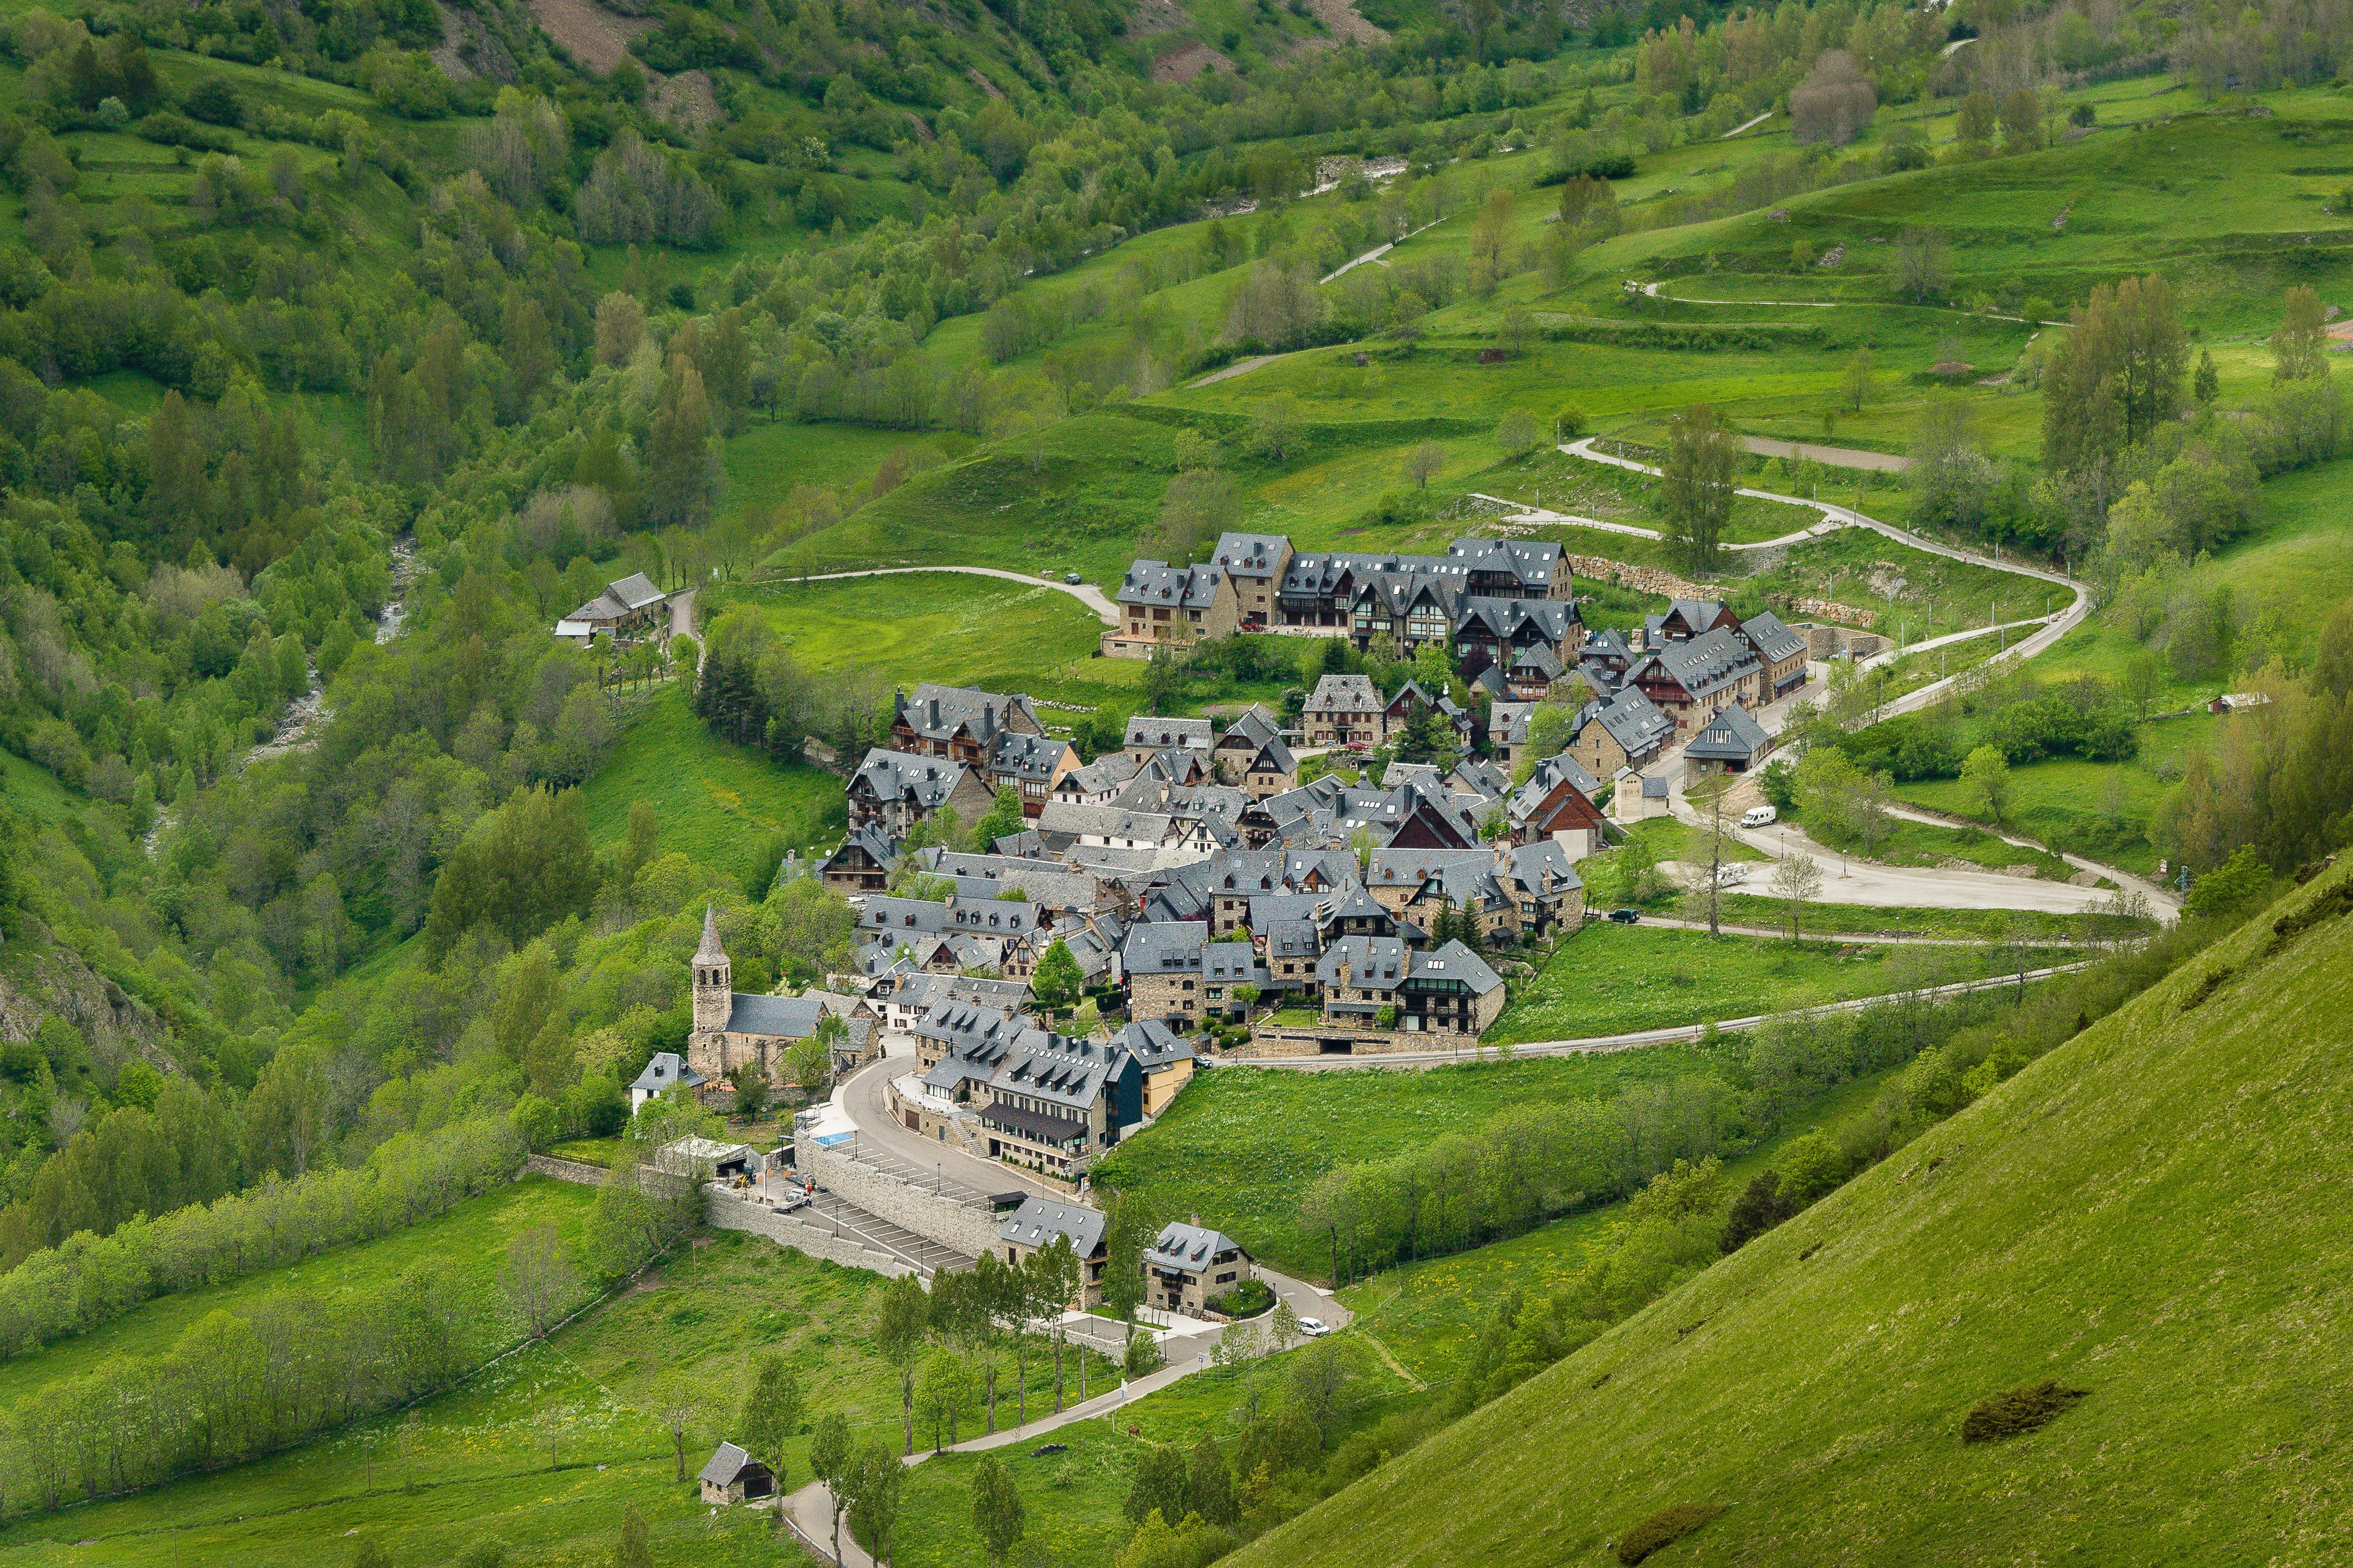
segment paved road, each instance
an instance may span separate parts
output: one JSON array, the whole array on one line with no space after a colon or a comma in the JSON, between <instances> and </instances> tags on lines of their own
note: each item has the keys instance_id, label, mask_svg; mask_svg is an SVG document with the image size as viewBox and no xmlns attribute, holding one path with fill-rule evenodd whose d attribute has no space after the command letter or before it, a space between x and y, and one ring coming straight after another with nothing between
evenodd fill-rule
<instances>
[{"instance_id":1,"label":"paved road","mask_svg":"<svg viewBox=\"0 0 2353 1568\"><path fill-rule=\"evenodd\" d=\"M671 636L697 637L694 617L694 606L699 589L688 588L671 595L668 602L671 614Z\"/></svg>"},{"instance_id":2,"label":"paved road","mask_svg":"<svg viewBox=\"0 0 2353 1568\"><path fill-rule=\"evenodd\" d=\"M1662 531L1636 525L1615 522L1532 506L1480 492L1471 492L1471 498L1514 509L1504 521L1524 523L1571 525L1654 541L1663 540ZM1721 548L1733 552L1757 551L1785 546L1831 532L1841 526L1828 520L1767 541L1724 543Z\"/></svg>"},{"instance_id":3,"label":"paved road","mask_svg":"<svg viewBox=\"0 0 2353 1568\"><path fill-rule=\"evenodd\" d=\"M2034 632L1983 665L2030 658L2055 644L2087 616L2091 606L2087 588L2069 577L2013 560L2003 560L1923 537L1849 507L1810 498L1795 497L1744 487L1737 494L1815 509L1823 514L1825 527L1811 531L1825 531L1839 527L1864 527L1908 548L2007 574L2034 578L2067 591L2072 596L2069 605ZM1926 685L1887 704L1879 713L1886 717L1916 710L1940 700L1964 676L1957 675ZM1656 477L1660 471L1653 466L1593 449L1594 437L1564 445L1560 449L1570 455Z\"/></svg>"},{"instance_id":4,"label":"paved road","mask_svg":"<svg viewBox=\"0 0 2353 1568\"><path fill-rule=\"evenodd\" d=\"M885 1053L895 1044L899 1054L888 1054L838 1084L833 1099L858 1126L857 1145L861 1159L868 1153L887 1153L904 1168L941 1176L969 1190L988 1194L1020 1190L1067 1200L1071 1196L1069 1189L1006 1163L972 1155L958 1146L923 1137L891 1117L883 1094L890 1078L914 1069L916 1063L912 1043L889 1042Z\"/></svg>"},{"instance_id":5,"label":"paved road","mask_svg":"<svg viewBox=\"0 0 2353 1568\"><path fill-rule=\"evenodd\" d=\"M873 569L784 577L776 580L786 582L819 582L917 573L946 573L992 577L1036 587L1044 587L1071 595L1085 605L1107 626L1116 630L1120 624L1118 609L1092 584L1071 584L1064 582L1006 570L969 565L935 565Z\"/></svg>"},{"instance_id":6,"label":"paved road","mask_svg":"<svg viewBox=\"0 0 2353 1568\"><path fill-rule=\"evenodd\" d=\"M1599 1037L1522 1043L1504 1047L1495 1046L1373 1056L1243 1058L1240 1065L1252 1068L1300 1071L1365 1070L1416 1070L1468 1061L1514 1057L1606 1054L1659 1045L1689 1042L1701 1037L1704 1024ZM1733 1032L1752 1028L1772 1016L1811 1016L1858 1011L1884 1004L1888 996L1873 995L1775 1015L1757 1015L1713 1021L1719 1031ZM2002 975L1922 989L1913 994L1926 999L1992 990L2019 984L2017 975ZM2025 971L2024 981L2032 982L2088 968L2091 961Z\"/></svg>"},{"instance_id":7,"label":"paved road","mask_svg":"<svg viewBox=\"0 0 2353 1568\"><path fill-rule=\"evenodd\" d=\"M1732 828L1734 837L1778 860L1785 850L1811 856L1821 869L1823 902L1877 906L2027 910L2067 914L2094 912L2114 897L2110 890L2040 878L2005 876L1991 871L1898 867L1854 858L1810 838L1797 824L1781 823L1757 829ZM1687 821L1696 821L1696 810L1677 813ZM1757 887L1760 891L1768 879L1758 878Z\"/></svg>"},{"instance_id":8,"label":"paved road","mask_svg":"<svg viewBox=\"0 0 2353 1568\"><path fill-rule=\"evenodd\" d=\"M1899 805L1888 807L1888 816L1936 826L1972 828L1989 833L2015 847L2033 848L2058 855L2079 870L2090 871L2112 879L2126 889L2138 892L2150 900L2154 916L2162 923L2170 923L2179 914L2179 895L2169 889L2114 867L2100 864L2063 850L2057 850L2029 838L2016 837L1967 819Z\"/></svg>"}]
</instances>

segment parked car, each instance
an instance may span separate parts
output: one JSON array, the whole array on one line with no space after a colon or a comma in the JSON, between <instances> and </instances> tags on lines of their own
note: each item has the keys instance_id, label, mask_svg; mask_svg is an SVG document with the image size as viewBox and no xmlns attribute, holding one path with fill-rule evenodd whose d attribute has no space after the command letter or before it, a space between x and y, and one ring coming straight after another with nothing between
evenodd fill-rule
<instances>
[{"instance_id":1,"label":"parked car","mask_svg":"<svg viewBox=\"0 0 2353 1568\"><path fill-rule=\"evenodd\" d=\"M1310 1317L1303 1317L1298 1320L1299 1331L1303 1336L1310 1339L1321 1337L1331 1332L1330 1327L1319 1320Z\"/></svg>"},{"instance_id":2,"label":"parked car","mask_svg":"<svg viewBox=\"0 0 2353 1568\"><path fill-rule=\"evenodd\" d=\"M1773 824L1778 818L1778 812L1771 805L1753 807L1745 812L1741 819L1741 826L1745 828L1756 828Z\"/></svg>"},{"instance_id":3,"label":"parked car","mask_svg":"<svg viewBox=\"0 0 2353 1568\"><path fill-rule=\"evenodd\" d=\"M1641 916L1639 910L1631 908L1619 908L1609 912L1608 918L1611 922L1631 925L1639 922Z\"/></svg>"},{"instance_id":4,"label":"parked car","mask_svg":"<svg viewBox=\"0 0 2353 1568\"><path fill-rule=\"evenodd\" d=\"M1071 585L1081 584L1083 581L1082 574L1075 571L1066 573L1064 579L1065 583Z\"/></svg>"},{"instance_id":5,"label":"parked car","mask_svg":"<svg viewBox=\"0 0 2353 1568\"><path fill-rule=\"evenodd\" d=\"M1737 886L1746 882L1748 874L1747 868L1740 864L1722 865L1717 868L1715 881L1719 888Z\"/></svg>"}]
</instances>

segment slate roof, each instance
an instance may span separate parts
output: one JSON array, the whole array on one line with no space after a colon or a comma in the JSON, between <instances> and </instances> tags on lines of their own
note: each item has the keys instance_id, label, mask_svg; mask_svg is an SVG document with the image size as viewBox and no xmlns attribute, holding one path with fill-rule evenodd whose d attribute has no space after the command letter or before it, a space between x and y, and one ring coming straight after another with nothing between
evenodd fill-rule
<instances>
[{"instance_id":1,"label":"slate roof","mask_svg":"<svg viewBox=\"0 0 2353 1568\"><path fill-rule=\"evenodd\" d=\"M1207 608L1213 603L1221 576L1219 568L1208 566L1177 567L1163 562L1138 560L1128 569L1116 599L1122 604L1168 605L1188 608Z\"/></svg>"},{"instance_id":2,"label":"slate roof","mask_svg":"<svg viewBox=\"0 0 2353 1568\"><path fill-rule=\"evenodd\" d=\"M599 621L617 620L646 605L662 601L667 595L641 574L635 574L607 584L597 597L583 605L565 618L574 621Z\"/></svg>"},{"instance_id":3,"label":"slate roof","mask_svg":"<svg viewBox=\"0 0 2353 1568\"><path fill-rule=\"evenodd\" d=\"M1448 778L1461 791L1492 800L1502 797L1510 792L1509 777L1504 771L1484 759L1465 757Z\"/></svg>"},{"instance_id":4,"label":"slate roof","mask_svg":"<svg viewBox=\"0 0 2353 1568\"><path fill-rule=\"evenodd\" d=\"M1113 1042L1146 1070L1158 1070L1180 1060L1193 1060L1198 1054L1190 1041L1160 1020L1139 1020L1124 1026Z\"/></svg>"},{"instance_id":5,"label":"slate roof","mask_svg":"<svg viewBox=\"0 0 2353 1568\"><path fill-rule=\"evenodd\" d=\"M1368 678L1361 675L1328 674L1322 677L1303 705L1303 713L1308 715L1338 712L1380 712L1388 707L1386 700Z\"/></svg>"},{"instance_id":6,"label":"slate roof","mask_svg":"<svg viewBox=\"0 0 2353 1568\"><path fill-rule=\"evenodd\" d=\"M1474 994L1483 995L1502 985L1501 978L1478 955L1459 941L1450 941L1442 949L1413 954L1411 978L1418 983L1451 980L1466 984Z\"/></svg>"},{"instance_id":7,"label":"slate roof","mask_svg":"<svg viewBox=\"0 0 2353 1568\"><path fill-rule=\"evenodd\" d=\"M1122 963L1128 974L1178 974L1200 973L1208 943L1208 925L1200 921L1137 924L1128 931L1122 951Z\"/></svg>"},{"instance_id":8,"label":"slate roof","mask_svg":"<svg viewBox=\"0 0 2353 1568\"><path fill-rule=\"evenodd\" d=\"M1744 679L1757 669L1757 658L1746 643L1727 628L1718 627L1694 638L1668 645L1649 657L1677 685L1695 700Z\"/></svg>"},{"instance_id":9,"label":"slate roof","mask_svg":"<svg viewBox=\"0 0 2353 1568\"><path fill-rule=\"evenodd\" d=\"M677 1053L665 1051L655 1053L640 1074L629 1086L630 1089L659 1095L681 1084L691 1089L702 1086L707 1080Z\"/></svg>"},{"instance_id":10,"label":"slate roof","mask_svg":"<svg viewBox=\"0 0 2353 1568\"><path fill-rule=\"evenodd\" d=\"M1229 531L1220 534L1212 552L1212 560L1234 576L1271 576L1291 548L1287 537Z\"/></svg>"},{"instance_id":11,"label":"slate roof","mask_svg":"<svg viewBox=\"0 0 2353 1568\"><path fill-rule=\"evenodd\" d=\"M1804 653L1808 647L1807 639L1788 626L1771 612L1765 611L1743 622L1741 630L1761 658L1768 664L1778 663Z\"/></svg>"},{"instance_id":12,"label":"slate roof","mask_svg":"<svg viewBox=\"0 0 2353 1568\"><path fill-rule=\"evenodd\" d=\"M1646 638L1654 645L1666 634L1666 624L1673 620L1681 629L1683 637L1687 638L1702 635L1723 612L1724 605L1718 601L1679 600L1672 600L1667 612L1646 616L1645 620Z\"/></svg>"},{"instance_id":13,"label":"slate roof","mask_svg":"<svg viewBox=\"0 0 2353 1568\"><path fill-rule=\"evenodd\" d=\"M1590 702L1577 721L1580 734L1587 721L1599 721L1614 741L1631 756L1641 757L1661 745L1673 732L1673 720L1634 686L1630 685L1609 702Z\"/></svg>"},{"instance_id":14,"label":"slate roof","mask_svg":"<svg viewBox=\"0 0 2353 1568\"><path fill-rule=\"evenodd\" d=\"M988 853L967 853L931 847L919 852L919 859L933 873L955 879L958 900L992 899L997 891L1018 888L1042 910L1092 910L1104 901L1101 880L1065 863L1036 858Z\"/></svg>"},{"instance_id":15,"label":"slate roof","mask_svg":"<svg viewBox=\"0 0 2353 1568\"><path fill-rule=\"evenodd\" d=\"M1607 629L1595 634L1588 637L1579 649L1581 659L1607 661L1612 663L1621 671L1631 663L1634 656L1623 635L1615 629Z\"/></svg>"},{"instance_id":16,"label":"slate roof","mask_svg":"<svg viewBox=\"0 0 2353 1568\"><path fill-rule=\"evenodd\" d=\"M1510 668L1514 672L1532 672L1535 677L1549 681L1565 673L1565 666L1549 647L1540 643L1531 645L1512 658ZM1524 673L1520 679L1529 679Z\"/></svg>"},{"instance_id":17,"label":"slate roof","mask_svg":"<svg viewBox=\"0 0 2353 1568\"><path fill-rule=\"evenodd\" d=\"M1282 727L1277 719L1261 705L1254 703L1233 720L1218 740L1220 749L1260 748L1271 741L1281 741Z\"/></svg>"},{"instance_id":18,"label":"slate roof","mask_svg":"<svg viewBox=\"0 0 2353 1568\"><path fill-rule=\"evenodd\" d=\"M1747 763L1770 747L1770 738L1746 710L1735 703L1719 711L1684 748L1684 757Z\"/></svg>"},{"instance_id":19,"label":"slate roof","mask_svg":"<svg viewBox=\"0 0 2353 1568\"><path fill-rule=\"evenodd\" d=\"M1546 800L1564 778L1572 784L1590 802L1600 784L1574 757L1565 754L1540 763L1532 772L1528 780L1514 793L1504 805L1508 818L1515 823L1525 821Z\"/></svg>"},{"instance_id":20,"label":"slate roof","mask_svg":"<svg viewBox=\"0 0 2353 1568\"><path fill-rule=\"evenodd\" d=\"M1016 728L1011 720L1018 712L1033 731L1042 731L1030 699L1024 694L990 692L977 689L944 686L928 682L919 684L911 694L894 695L894 721L905 721L916 735L929 741L944 742L961 732L976 743L987 744L1003 729Z\"/></svg>"},{"instance_id":21,"label":"slate roof","mask_svg":"<svg viewBox=\"0 0 2353 1568\"><path fill-rule=\"evenodd\" d=\"M1155 751L1169 749L1208 750L1215 741L1210 720L1139 715L1130 718L1123 745L1128 748L1147 747Z\"/></svg>"},{"instance_id":22,"label":"slate roof","mask_svg":"<svg viewBox=\"0 0 2353 1568\"><path fill-rule=\"evenodd\" d=\"M814 994L794 997L731 994L731 1009L726 1027L729 1033L788 1038L797 1040L814 1034L825 1007Z\"/></svg>"},{"instance_id":23,"label":"slate roof","mask_svg":"<svg viewBox=\"0 0 2353 1568\"><path fill-rule=\"evenodd\" d=\"M1548 592L1556 578L1567 572L1564 547L1557 542L1466 537L1449 545L1448 557L1476 572L1511 573L1524 586Z\"/></svg>"},{"instance_id":24,"label":"slate roof","mask_svg":"<svg viewBox=\"0 0 2353 1568\"><path fill-rule=\"evenodd\" d=\"M1548 838L1512 849L1505 869L1509 878L1529 892L1546 896L1573 891L1585 887L1562 845L1554 839Z\"/></svg>"},{"instance_id":25,"label":"slate roof","mask_svg":"<svg viewBox=\"0 0 2353 1568\"><path fill-rule=\"evenodd\" d=\"M1144 1257L1144 1266L1201 1274L1219 1254L1229 1252L1246 1258L1240 1244L1222 1233L1188 1224L1172 1223L1164 1227Z\"/></svg>"},{"instance_id":26,"label":"slate roof","mask_svg":"<svg viewBox=\"0 0 2353 1568\"><path fill-rule=\"evenodd\" d=\"M1051 1245L1057 1236L1069 1237L1073 1252L1082 1261L1091 1257L1101 1247L1108 1218L1103 1212L1073 1203L1035 1195L1026 1197L1018 1209L999 1227L999 1240L1009 1244L1040 1249Z\"/></svg>"},{"instance_id":27,"label":"slate roof","mask_svg":"<svg viewBox=\"0 0 2353 1568\"><path fill-rule=\"evenodd\" d=\"M1054 798L1098 802L1135 776L1142 764L1124 751L1109 752L1065 774L1054 786Z\"/></svg>"},{"instance_id":28,"label":"slate roof","mask_svg":"<svg viewBox=\"0 0 2353 1568\"><path fill-rule=\"evenodd\" d=\"M765 1473L769 1468L733 1442L723 1441L718 1446L711 1458L698 1474L698 1480L723 1488L731 1486L745 1469L755 1468Z\"/></svg>"},{"instance_id":29,"label":"slate roof","mask_svg":"<svg viewBox=\"0 0 2353 1568\"><path fill-rule=\"evenodd\" d=\"M1001 730L990 745L990 770L1001 779L1050 781L1055 769L1070 748L1069 742L1050 737Z\"/></svg>"},{"instance_id":30,"label":"slate roof","mask_svg":"<svg viewBox=\"0 0 2353 1568\"><path fill-rule=\"evenodd\" d=\"M1205 982L1232 984L1265 983L1266 974L1250 942L1245 942L1212 943L1204 950L1202 971Z\"/></svg>"},{"instance_id":31,"label":"slate roof","mask_svg":"<svg viewBox=\"0 0 2353 1568\"><path fill-rule=\"evenodd\" d=\"M850 783L853 791L870 795L877 802L903 802L926 812L938 808L954 793L967 770L963 763L944 758L876 748L870 750Z\"/></svg>"},{"instance_id":32,"label":"slate roof","mask_svg":"<svg viewBox=\"0 0 2353 1568\"><path fill-rule=\"evenodd\" d=\"M1409 954L1402 938L1356 935L1335 938L1321 955L1316 971L1318 981L1326 987L1340 986L1339 971L1344 963L1349 970L1348 989L1388 992L1409 973Z\"/></svg>"}]
</instances>

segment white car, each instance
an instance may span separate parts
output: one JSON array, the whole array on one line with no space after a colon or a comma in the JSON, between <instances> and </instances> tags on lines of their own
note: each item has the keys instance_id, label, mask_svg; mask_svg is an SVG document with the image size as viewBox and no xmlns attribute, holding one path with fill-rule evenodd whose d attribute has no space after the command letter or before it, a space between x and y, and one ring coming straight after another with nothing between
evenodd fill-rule
<instances>
[{"instance_id":1,"label":"white car","mask_svg":"<svg viewBox=\"0 0 2353 1568\"><path fill-rule=\"evenodd\" d=\"M1301 1317L1297 1323L1299 1331L1303 1337L1311 1339L1324 1336L1332 1331L1329 1327L1321 1321L1311 1317Z\"/></svg>"},{"instance_id":2,"label":"white car","mask_svg":"<svg viewBox=\"0 0 2353 1568\"><path fill-rule=\"evenodd\" d=\"M1736 863L1719 867L1716 870L1715 879L1716 886L1720 888L1733 887L1745 883L1748 875L1746 866Z\"/></svg>"},{"instance_id":3,"label":"white car","mask_svg":"<svg viewBox=\"0 0 2353 1568\"><path fill-rule=\"evenodd\" d=\"M1775 807L1767 805L1749 808L1742 816L1740 826L1744 828L1756 828L1773 824L1778 818L1778 813Z\"/></svg>"}]
</instances>

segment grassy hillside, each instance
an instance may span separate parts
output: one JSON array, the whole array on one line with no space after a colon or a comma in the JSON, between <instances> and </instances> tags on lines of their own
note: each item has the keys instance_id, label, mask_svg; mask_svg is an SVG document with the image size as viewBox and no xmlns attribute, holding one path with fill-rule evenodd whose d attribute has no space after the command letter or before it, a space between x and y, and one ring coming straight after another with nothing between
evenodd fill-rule
<instances>
[{"instance_id":1,"label":"grassy hillside","mask_svg":"<svg viewBox=\"0 0 2353 1568\"><path fill-rule=\"evenodd\" d=\"M658 1563L747 1563L775 1561L765 1518L734 1509L712 1517L674 1478L671 1439L654 1414L658 1381L672 1373L685 1381L697 1409L691 1423L689 1476L733 1421L751 1356L776 1350L790 1358L814 1410L847 1409L861 1429L895 1423L896 1380L865 1341L877 1276L815 1262L761 1239L723 1232L692 1262L653 1270L579 1321L406 1415L363 1422L332 1436L216 1475L19 1522L0 1534L0 1563L142 1564L172 1562L311 1567L350 1561L353 1531L377 1539L399 1564L445 1564L475 1540L499 1542L516 1562L583 1565L610 1563L616 1524L626 1503L648 1517ZM793 1480L807 1479L806 1462L795 1454Z\"/></svg>"},{"instance_id":2,"label":"grassy hillside","mask_svg":"<svg viewBox=\"0 0 2353 1568\"><path fill-rule=\"evenodd\" d=\"M1574 1099L1611 1099L1630 1086L1718 1072L1717 1063L1697 1047L1674 1047L1620 1054L1451 1067L1422 1072L1302 1073L1272 1069L1225 1068L1200 1078L1147 1132L1127 1142L1097 1166L1097 1185L1122 1190L1155 1212L1194 1211L1243 1242L1252 1254L1280 1268L1326 1275L1330 1262L1298 1215L1298 1200L1322 1173L1345 1162L1383 1157L1449 1132L1467 1132L1510 1108Z\"/></svg>"},{"instance_id":3,"label":"grassy hillside","mask_svg":"<svg viewBox=\"0 0 2353 1568\"><path fill-rule=\"evenodd\" d=\"M2348 1177L2348 1065L2332 1025L2353 1002L2353 872L2320 879L1891 1159L1506 1397L1241 1553L1237 1563L1361 1563L1366 1519L1384 1520L1382 1560L1395 1563L1597 1563L1629 1525L1677 1502L1725 1510L1657 1563L1819 1563L2040 1561L2061 1546L2089 1561L2334 1561L2346 1552L2347 1435L2323 1410L2348 1376L2346 1303L2331 1284L2353 1260L2336 1196ZM1981 1400L2050 1378L2087 1396L2041 1431L1990 1446L1963 1444L1962 1421ZM2279 939L2272 917L2314 924Z\"/></svg>"}]
</instances>

